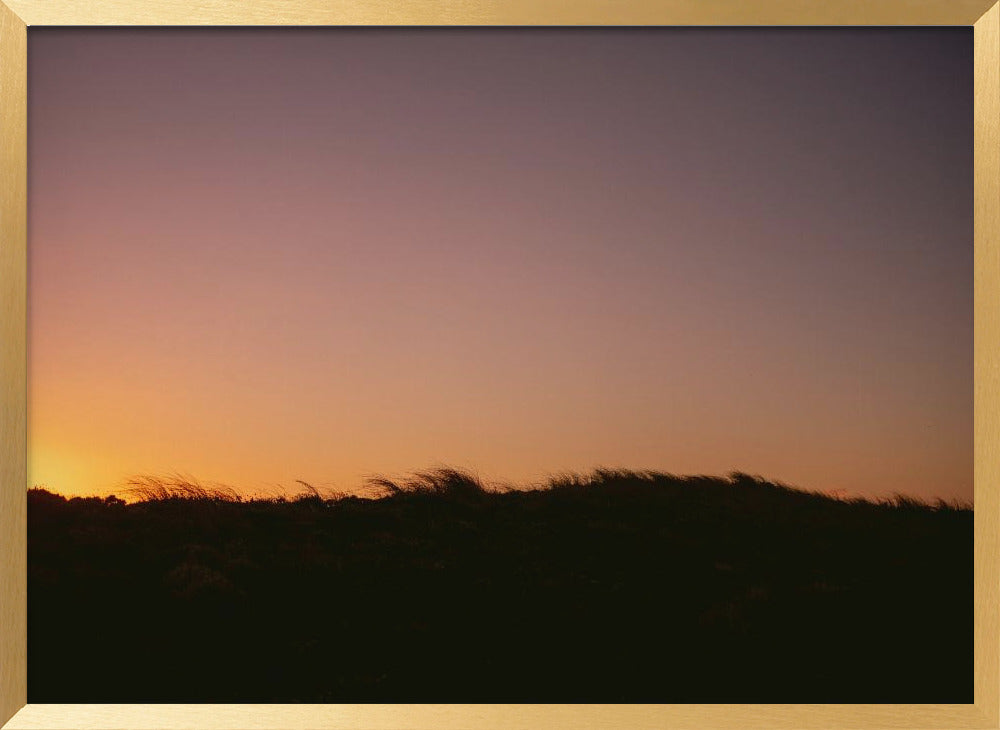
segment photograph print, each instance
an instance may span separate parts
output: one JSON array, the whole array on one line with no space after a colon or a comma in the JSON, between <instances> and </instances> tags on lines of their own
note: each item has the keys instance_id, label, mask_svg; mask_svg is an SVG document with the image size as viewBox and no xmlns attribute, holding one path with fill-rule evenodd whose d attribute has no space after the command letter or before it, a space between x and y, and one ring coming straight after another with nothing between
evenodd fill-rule
<instances>
[{"instance_id":1,"label":"photograph print","mask_svg":"<svg viewBox=\"0 0 1000 730\"><path fill-rule=\"evenodd\" d=\"M971 28L29 28L28 37L28 698L29 703L966 703L973 701L973 41Z\"/></svg>"}]
</instances>

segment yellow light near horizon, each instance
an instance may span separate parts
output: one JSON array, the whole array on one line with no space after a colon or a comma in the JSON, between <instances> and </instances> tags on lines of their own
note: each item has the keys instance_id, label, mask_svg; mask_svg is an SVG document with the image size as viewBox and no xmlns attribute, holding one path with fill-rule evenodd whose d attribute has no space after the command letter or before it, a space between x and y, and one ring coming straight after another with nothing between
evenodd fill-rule
<instances>
[{"instance_id":1,"label":"yellow light near horizon","mask_svg":"<svg viewBox=\"0 0 1000 730\"><path fill-rule=\"evenodd\" d=\"M39 487L59 491L61 485L69 483L72 477L78 469L71 465L73 462L61 459L44 448L29 449L27 471L27 487Z\"/></svg>"},{"instance_id":2,"label":"yellow light near horizon","mask_svg":"<svg viewBox=\"0 0 1000 730\"><path fill-rule=\"evenodd\" d=\"M100 491L102 495L108 490L96 490L92 488L84 488L82 492L77 492L74 488L79 489L81 485L94 485L95 472L85 455L73 454L39 445L29 449L27 471L27 488L38 487L62 494L76 496L84 493L94 494Z\"/></svg>"}]
</instances>

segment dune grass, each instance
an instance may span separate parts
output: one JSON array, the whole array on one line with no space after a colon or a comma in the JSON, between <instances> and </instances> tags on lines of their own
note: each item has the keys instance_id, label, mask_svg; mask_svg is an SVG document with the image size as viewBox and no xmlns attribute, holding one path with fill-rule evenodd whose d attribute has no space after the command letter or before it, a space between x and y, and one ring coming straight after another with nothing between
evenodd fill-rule
<instances>
[{"instance_id":1,"label":"dune grass","mask_svg":"<svg viewBox=\"0 0 1000 730\"><path fill-rule=\"evenodd\" d=\"M487 484L478 476L470 471L447 466L439 466L413 472L403 477L376 475L365 478L362 490L351 493L319 488L303 480L294 482L301 488L297 493L280 490L268 496L250 495L233 486L219 483L206 484L189 475L137 475L125 480L122 486L103 499L130 503L175 500L193 500L236 503L248 502L275 503L306 501L336 502L346 497L381 498L407 494L432 494L440 496L482 496L520 491L557 491L562 489L591 488L613 483L619 489L640 485L686 484L691 486L729 484L736 487L782 490L816 498L861 505L879 505L922 510L945 510L972 511L972 503L956 500L935 499L931 501L899 493L884 497L869 497L808 490L737 471L723 477L700 475L681 476L654 470L635 470L620 468L597 468L588 473L563 472L551 476L543 482L525 486L502 483ZM57 497L61 495L44 487L33 487L29 493L47 493ZM102 499L95 497L68 497L67 499Z\"/></svg>"},{"instance_id":2,"label":"dune grass","mask_svg":"<svg viewBox=\"0 0 1000 730\"><path fill-rule=\"evenodd\" d=\"M614 469L555 476L531 489L486 483L473 474L441 466L399 478L373 477L360 494L335 494L302 482L294 492L249 498L230 488L177 477L133 479L117 496L68 499L42 489L29 490L29 701L45 702L968 702L972 696L972 516L970 505L896 497L874 500L817 494L742 473L717 478Z\"/></svg>"}]
</instances>

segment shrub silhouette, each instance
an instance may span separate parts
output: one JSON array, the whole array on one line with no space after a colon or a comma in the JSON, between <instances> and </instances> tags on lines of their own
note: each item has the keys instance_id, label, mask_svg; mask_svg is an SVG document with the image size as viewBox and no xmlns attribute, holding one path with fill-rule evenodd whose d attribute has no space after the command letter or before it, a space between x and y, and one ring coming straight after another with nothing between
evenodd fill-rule
<instances>
[{"instance_id":1,"label":"shrub silhouette","mask_svg":"<svg viewBox=\"0 0 1000 730\"><path fill-rule=\"evenodd\" d=\"M588 474L561 474L530 491L490 485L463 471L439 467L401 479L372 478L368 496L325 495L309 484L294 498L243 499L235 490L176 477L134 479L118 499L72 498L33 488L28 495L29 701L40 702L967 702L972 700L972 510L965 505L900 497L882 500L831 498L737 472L725 478L601 469Z\"/></svg>"}]
</instances>

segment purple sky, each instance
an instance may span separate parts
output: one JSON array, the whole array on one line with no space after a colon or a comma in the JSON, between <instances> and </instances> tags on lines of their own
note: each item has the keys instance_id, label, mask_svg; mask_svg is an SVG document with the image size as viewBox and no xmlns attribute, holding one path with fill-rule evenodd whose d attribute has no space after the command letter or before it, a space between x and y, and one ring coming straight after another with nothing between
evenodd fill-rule
<instances>
[{"instance_id":1,"label":"purple sky","mask_svg":"<svg viewBox=\"0 0 1000 730\"><path fill-rule=\"evenodd\" d=\"M32 29L29 33L29 480L67 493L107 492L130 474L180 471L253 491L299 479L349 490L371 472L395 473L445 462L518 483L599 465L710 473L740 469L814 489L972 499L972 34L970 29L445 29Z\"/></svg>"}]
</instances>

